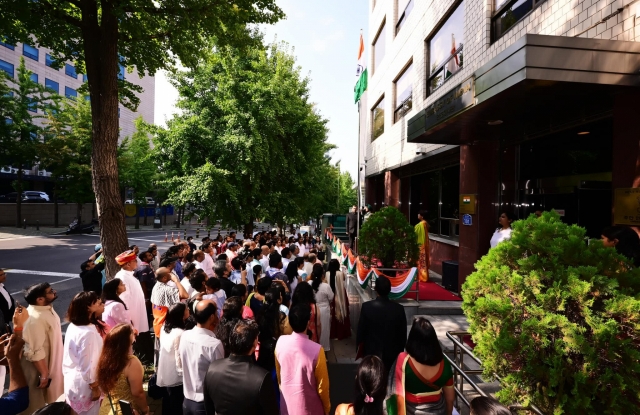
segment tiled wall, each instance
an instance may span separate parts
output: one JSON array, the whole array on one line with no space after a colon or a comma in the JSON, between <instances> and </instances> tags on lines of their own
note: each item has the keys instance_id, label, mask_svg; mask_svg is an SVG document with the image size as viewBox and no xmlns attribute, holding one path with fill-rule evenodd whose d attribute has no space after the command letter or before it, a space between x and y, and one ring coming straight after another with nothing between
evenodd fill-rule
<instances>
[{"instance_id":1,"label":"tiled wall","mask_svg":"<svg viewBox=\"0 0 640 415\"><path fill-rule=\"evenodd\" d=\"M139 95L141 99L137 112L133 112L120 105L120 126L121 130L120 135L121 139L132 134L135 131L134 120L141 115L146 122L153 123L154 119L155 77L146 76L141 79L135 70L131 73L125 72L125 79L135 84L141 85L145 91ZM58 70L46 66L45 61L46 54L51 52L48 49L39 47L39 60L37 61L25 56L25 64L27 68L34 73L38 74L38 82L44 86L45 77L59 84L59 93L64 96L65 86L67 86L77 90L83 83L83 75L79 73L77 79L66 75L64 67ZM13 50L0 45L0 60L8 62L14 65L14 73L17 75L21 55L23 57L23 45L19 42Z\"/></svg>"},{"instance_id":2,"label":"tiled wall","mask_svg":"<svg viewBox=\"0 0 640 415\"><path fill-rule=\"evenodd\" d=\"M360 135L364 140L366 167L366 175L370 176L389 168L410 163L417 159L416 151L429 152L441 147L440 145L406 143L406 121L469 76L478 68L527 33L562 36L575 36L618 9L623 8L622 12L584 33L580 37L630 41L638 41L640 37L640 19L636 19L636 14L640 15L640 2L634 4L632 0L546 0L515 25L499 39L491 44L491 18L493 11L493 0L462 0L465 11L464 44L464 67L426 99L426 40L435 33L445 15L459 2L455 0L414 0L414 8L396 37L395 27L399 13L396 0L377 0L374 9L372 0L369 4L369 28L367 50L369 73L367 97L360 111L365 111L366 117L361 116ZM394 94L394 81L411 60L413 61L413 109L397 122L393 124ZM385 133L371 143L371 108L384 93L385 99ZM384 57L378 68L372 68L372 43L384 19L386 23L386 51Z\"/></svg>"}]
</instances>

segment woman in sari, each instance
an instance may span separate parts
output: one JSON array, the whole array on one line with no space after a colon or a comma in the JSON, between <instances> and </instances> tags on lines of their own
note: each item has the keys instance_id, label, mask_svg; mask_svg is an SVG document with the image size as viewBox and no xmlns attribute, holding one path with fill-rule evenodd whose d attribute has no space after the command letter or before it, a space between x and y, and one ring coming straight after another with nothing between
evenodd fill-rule
<instances>
[{"instance_id":1,"label":"woman in sari","mask_svg":"<svg viewBox=\"0 0 640 415\"><path fill-rule=\"evenodd\" d=\"M334 298L331 302L331 319L330 338L335 339L342 340L351 336L351 327L349 313L349 305L346 293L345 278L344 274L340 270L340 262L336 259L332 259L329 263L325 277L334 293Z\"/></svg>"},{"instance_id":2,"label":"woman in sari","mask_svg":"<svg viewBox=\"0 0 640 415\"><path fill-rule=\"evenodd\" d=\"M418 213L418 218L420 221L414 228L417 238L417 242L419 246L419 259L418 264L419 282L427 282L429 275L430 260L428 230L428 224L426 220L427 216L427 210L423 210Z\"/></svg>"},{"instance_id":3,"label":"woman in sari","mask_svg":"<svg viewBox=\"0 0 640 415\"><path fill-rule=\"evenodd\" d=\"M406 343L406 352L401 352L391 367L388 380L387 395L385 402L387 415L397 415L401 414L412 415L451 415L455 396L452 368L444 356L434 328L425 317L416 317L414 321Z\"/></svg>"}]
</instances>

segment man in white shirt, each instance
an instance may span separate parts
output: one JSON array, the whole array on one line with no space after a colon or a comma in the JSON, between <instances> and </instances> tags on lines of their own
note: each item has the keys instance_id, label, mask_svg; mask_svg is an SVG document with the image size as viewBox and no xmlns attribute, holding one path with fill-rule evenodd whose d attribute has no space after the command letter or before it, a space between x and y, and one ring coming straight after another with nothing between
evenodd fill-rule
<instances>
[{"instance_id":1,"label":"man in white shirt","mask_svg":"<svg viewBox=\"0 0 640 415\"><path fill-rule=\"evenodd\" d=\"M235 242L231 242L227 244L227 249L225 253L226 253L228 262L230 262L236 257L237 257L238 244Z\"/></svg>"},{"instance_id":2,"label":"man in white shirt","mask_svg":"<svg viewBox=\"0 0 640 415\"><path fill-rule=\"evenodd\" d=\"M300 257L304 257L304 255L306 252L306 248L302 237L299 237L297 242L295 244L299 249L300 253L296 256Z\"/></svg>"},{"instance_id":3,"label":"man in white shirt","mask_svg":"<svg viewBox=\"0 0 640 415\"><path fill-rule=\"evenodd\" d=\"M195 304L194 317L198 326L187 331L182 335L179 348L179 353L183 368L183 390L184 394L183 415L200 415L205 413L203 387L205 377L210 364L216 360L225 358L222 342L215 337L214 332L219 321L217 315L217 308L215 302L208 300L203 300Z\"/></svg>"},{"instance_id":4,"label":"man in white shirt","mask_svg":"<svg viewBox=\"0 0 640 415\"><path fill-rule=\"evenodd\" d=\"M266 245L261 246L262 256L259 260L263 273L267 271L269 268L269 259L270 251L268 246Z\"/></svg>"},{"instance_id":5,"label":"man in white shirt","mask_svg":"<svg viewBox=\"0 0 640 415\"><path fill-rule=\"evenodd\" d=\"M127 307L134 327L139 333L149 332L149 326L144 293L140 283L135 277L133 273L137 266L136 256L133 250L129 250L124 252L116 257L116 262L120 265L121 269L114 277L120 279L126 287L126 291L119 295Z\"/></svg>"},{"instance_id":6,"label":"man in white shirt","mask_svg":"<svg viewBox=\"0 0 640 415\"><path fill-rule=\"evenodd\" d=\"M195 263L197 269L202 269L206 273L209 278L214 277L214 270L213 272L214 261L212 257L212 248L210 243L204 243L202 251L195 251L194 256Z\"/></svg>"},{"instance_id":7,"label":"man in white shirt","mask_svg":"<svg viewBox=\"0 0 640 415\"><path fill-rule=\"evenodd\" d=\"M0 268L0 323L4 328L6 323L7 324L11 323L16 306L16 302L4 286L6 279L6 274L4 270ZM0 365L0 386L4 387L5 382L6 370L5 366Z\"/></svg>"},{"instance_id":8,"label":"man in white shirt","mask_svg":"<svg viewBox=\"0 0 640 415\"><path fill-rule=\"evenodd\" d=\"M286 247L282 249L281 258L282 256L282 272L285 273L289 263L294 259L291 253L290 247Z\"/></svg>"}]
</instances>

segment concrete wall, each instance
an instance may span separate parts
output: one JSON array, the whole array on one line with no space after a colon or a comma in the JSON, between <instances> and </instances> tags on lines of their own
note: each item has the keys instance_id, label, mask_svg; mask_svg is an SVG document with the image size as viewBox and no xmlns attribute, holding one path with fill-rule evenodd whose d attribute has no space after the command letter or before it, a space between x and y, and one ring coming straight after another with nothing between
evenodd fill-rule
<instances>
[{"instance_id":1,"label":"concrete wall","mask_svg":"<svg viewBox=\"0 0 640 415\"><path fill-rule=\"evenodd\" d=\"M623 12L579 36L581 37L637 42L640 38L640 19L636 19L636 14L640 14L640 3L630 4L633 0L547 0L536 8L495 42L491 43L491 17L493 13L494 0L464 0L465 19L464 34L464 67L432 94L426 98L427 60L427 41L445 21L444 17L460 2L456 0L414 1L414 7L406 22L396 36L395 29L398 17L403 11L397 9L397 0L377 1L370 0L369 5L369 29L366 50L370 75L366 102L368 106L361 109L367 116L361 118L360 132L365 141L366 176L371 176L390 168L411 163L417 160L416 151L428 152L438 149L442 145L406 143L406 121L471 75L474 71L527 33L562 36L574 36L598 22L606 16L623 6ZM413 109L394 124L393 116L395 88L394 82L409 62L413 62ZM385 100L385 132L371 143L371 108L384 94ZM385 20L385 55L378 67L373 68L372 43Z\"/></svg>"},{"instance_id":2,"label":"concrete wall","mask_svg":"<svg viewBox=\"0 0 640 415\"><path fill-rule=\"evenodd\" d=\"M27 220L27 226L35 226L36 221L39 221L40 226L54 226L54 203L26 203L22 205L22 217ZM59 226L66 226L73 221L77 213L77 208L76 204L65 204L59 203L58 210ZM0 203L0 226L15 226L16 205L12 203ZM82 214L82 222L87 224L95 216L92 214L93 204L84 204ZM167 215L167 226L172 225L176 215ZM135 220L134 216L126 219L126 225L135 225ZM153 217L148 217L147 222L148 225L153 225ZM140 217L140 226L144 223L144 218Z\"/></svg>"}]
</instances>

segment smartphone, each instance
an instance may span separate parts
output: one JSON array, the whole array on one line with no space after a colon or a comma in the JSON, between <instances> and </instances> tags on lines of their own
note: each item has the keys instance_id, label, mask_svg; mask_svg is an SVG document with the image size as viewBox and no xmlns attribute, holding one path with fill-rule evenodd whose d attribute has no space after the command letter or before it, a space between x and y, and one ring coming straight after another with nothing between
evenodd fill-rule
<instances>
[{"instance_id":1,"label":"smartphone","mask_svg":"<svg viewBox=\"0 0 640 415\"><path fill-rule=\"evenodd\" d=\"M133 409L131 403L127 401L123 400L119 400L119 404L121 409L122 415L134 415Z\"/></svg>"}]
</instances>

